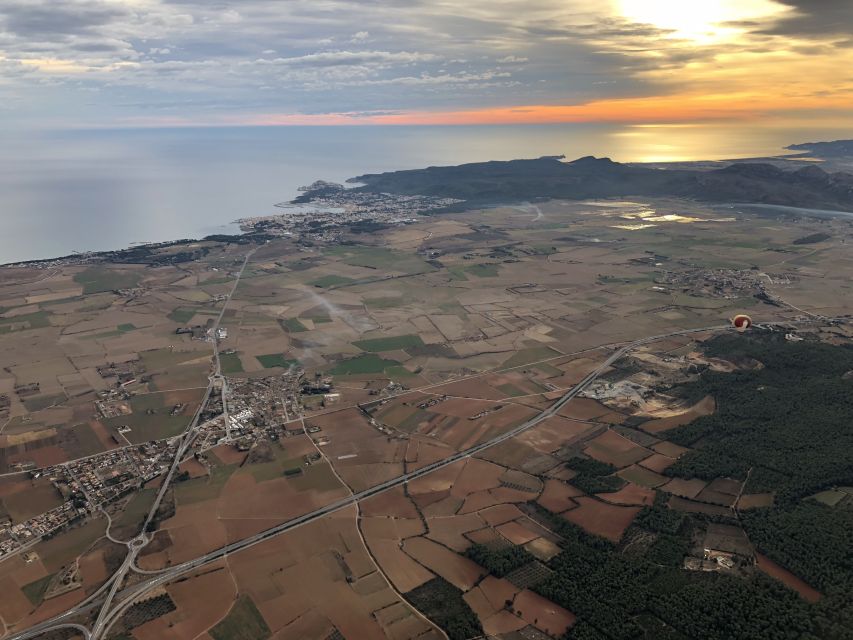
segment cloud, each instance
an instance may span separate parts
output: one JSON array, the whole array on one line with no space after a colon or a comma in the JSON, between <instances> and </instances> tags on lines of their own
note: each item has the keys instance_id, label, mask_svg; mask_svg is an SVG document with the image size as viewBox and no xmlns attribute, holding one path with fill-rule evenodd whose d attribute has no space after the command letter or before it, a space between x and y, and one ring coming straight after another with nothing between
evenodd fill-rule
<instances>
[{"instance_id":1,"label":"cloud","mask_svg":"<svg viewBox=\"0 0 853 640\"><path fill-rule=\"evenodd\" d=\"M398 52L380 51L330 51L287 58L263 59L258 60L258 64L265 64L289 66L317 66L321 67L340 66L353 66L369 64L401 64L406 65L421 62L438 60L439 56L435 54L402 51Z\"/></svg>"},{"instance_id":2,"label":"cloud","mask_svg":"<svg viewBox=\"0 0 853 640\"><path fill-rule=\"evenodd\" d=\"M69 126L127 121L157 113L162 122L206 121L212 113L231 122L249 121L258 113L384 113L394 117L424 112L486 114L510 105L521 108L511 117L575 117L573 106L707 93L728 96L733 113L746 113L741 101L824 96L834 102L849 93L853 2L842 0L745 0L714 3L734 7L713 27L726 38L706 41L692 40L658 11L626 15L616 0L594 3L576 0L251 0L0 0L0 87L15 100L4 106L4 123L66 122ZM525 104L560 106L558 112L527 108ZM651 118L649 109L636 117ZM764 6L776 9L765 17Z\"/></svg>"},{"instance_id":3,"label":"cloud","mask_svg":"<svg viewBox=\"0 0 853 640\"><path fill-rule=\"evenodd\" d=\"M3 29L19 37L30 38L44 38L91 34L100 28L129 16L128 9L118 4L99 2L42 2L29 0L25 2L0 2L0 14L3 18Z\"/></svg>"},{"instance_id":4,"label":"cloud","mask_svg":"<svg viewBox=\"0 0 853 640\"><path fill-rule=\"evenodd\" d=\"M853 3L849 0L778 0L776 1L792 10L772 25L756 29L761 33L823 39L832 36L842 35L847 36L853 31Z\"/></svg>"}]
</instances>

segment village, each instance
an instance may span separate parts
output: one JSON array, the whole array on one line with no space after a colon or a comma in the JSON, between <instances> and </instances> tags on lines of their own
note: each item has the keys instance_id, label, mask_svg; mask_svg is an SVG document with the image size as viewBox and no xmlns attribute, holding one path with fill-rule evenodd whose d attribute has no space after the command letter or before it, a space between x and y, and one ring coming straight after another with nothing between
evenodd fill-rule
<instances>
[{"instance_id":1,"label":"village","mask_svg":"<svg viewBox=\"0 0 853 640\"><path fill-rule=\"evenodd\" d=\"M145 484L168 469L176 449L176 442L171 440L123 447L97 455L63 464L30 471L29 476L34 482L45 478L65 500L60 506L20 523L0 523L0 559L19 552L36 543L53 535L123 497L130 495Z\"/></svg>"},{"instance_id":2,"label":"village","mask_svg":"<svg viewBox=\"0 0 853 640\"><path fill-rule=\"evenodd\" d=\"M363 192L334 183L318 181L311 185L299 188L303 195L290 203L281 203L275 206L284 210L283 214L244 218L238 221L243 233L261 233L273 236L297 237L303 241L333 243L341 240L345 231L358 232L373 231L399 225L410 224L417 221L417 215L446 209L463 201L457 199L415 195L399 195L380 193Z\"/></svg>"},{"instance_id":3,"label":"village","mask_svg":"<svg viewBox=\"0 0 853 640\"><path fill-rule=\"evenodd\" d=\"M65 500L60 506L20 523L0 522L0 559L20 552L120 500L132 495L147 483L168 470L178 446L178 437L132 445L127 436L131 427L117 425L113 437L114 442L127 445L100 454L36 470L28 465L28 475L33 481L48 480ZM305 403L316 406L337 401L331 378L318 375L310 379L305 377L302 368L293 366L280 375L254 379L242 378L229 379L223 399L220 386L201 410L193 444L187 455L203 462L207 451L222 444L232 444L239 451L244 452L266 442L319 431L319 427L305 427L293 422L301 417ZM134 366L111 365L104 374L118 377L115 388L101 392L94 405L103 418L118 418L130 415L132 394L122 384L134 380ZM327 438L314 436L318 445L327 444ZM184 409L180 405L171 409L172 416ZM317 458L306 459L306 465L315 462Z\"/></svg>"}]
</instances>

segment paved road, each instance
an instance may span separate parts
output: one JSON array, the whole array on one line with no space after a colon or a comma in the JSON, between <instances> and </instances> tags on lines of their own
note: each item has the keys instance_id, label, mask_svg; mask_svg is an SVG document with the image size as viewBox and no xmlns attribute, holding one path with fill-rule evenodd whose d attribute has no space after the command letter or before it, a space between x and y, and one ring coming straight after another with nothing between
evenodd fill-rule
<instances>
[{"instance_id":1,"label":"paved road","mask_svg":"<svg viewBox=\"0 0 853 640\"><path fill-rule=\"evenodd\" d=\"M230 544L198 558L165 570L149 581L127 590L122 595L122 599L113 610L111 620L116 620L131 603L143 593L232 553L253 546L280 534L319 519L362 500L401 485L488 449L512 438L555 415L569 402L583 391L615 362L635 348L664 338L701 332L730 329L729 325L678 331L637 340L617 350L600 365L549 407L536 416L501 435L412 472L397 477L337 501L311 512L290 520L258 534Z\"/></svg>"},{"instance_id":2,"label":"paved road","mask_svg":"<svg viewBox=\"0 0 853 640\"><path fill-rule=\"evenodd\" d=\"M606 360L546 409L527 421L496 437L419 469L384 482L283 523L262 532L227 545L190 561L166 569L149 579L119 591L120 580L114 580L106 602L101 607L98 619L91 633L91 640L96 640L107 632L133 602L147 592L215 561L227 555L258 544L276 536L319 519L362 500L404 484L486 450L510 439L554 416L568 403L581 393L613 364L633 349L665 338L696 333L731 330L730 324L676 331L636 340L614 351ZM89 601L82 607L78 607L24 631L9 636L6 640L29 640L46 631L61 625L68 619L85 611L93 609L96 605ZM130 568L143 544L135 552L131 551L122 566L125 573ZM114 599L118 603L109 608Z\"/></svg>"},{"instance_id":3,"label":"paved road","mask_svg":"<svg viewBox=\"0 0 853 640\"><path fill-rule=\"evenodd\" d=\"M150 541L147 532L171 484L172 479L196 438L201 415L217 383L221 386L223 409L225 405L225 380L222 375L217 333L226 310L240 282L249 260L256 249L247 253L237 274L234 282L211 329L213 337L214 370L205 393L189 425L181 437L179 445L159 491L149 511L138 536L128 543L128 552L121 566L111 577L111 584L91 631L91 640L97 640L105 629L107 621L111 619L111 606L128 573L134 570L137 556ZM226 412L225 419L227 425L228 417Z\"/></svg>"}]
</instances>

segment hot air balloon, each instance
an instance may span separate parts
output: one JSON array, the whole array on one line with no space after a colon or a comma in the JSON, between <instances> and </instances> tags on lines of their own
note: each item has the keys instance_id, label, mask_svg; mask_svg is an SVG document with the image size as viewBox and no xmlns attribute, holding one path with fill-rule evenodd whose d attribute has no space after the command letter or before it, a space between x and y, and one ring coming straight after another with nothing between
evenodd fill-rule
<instances>
[{"instance_id":1,"label":"hot air balloon","mask_svg":"<svg viewBox=\"0 0 853 640\"><path fill-rule=\"evenodd\" d=\"M744 314L737 314L731 320L733 325L738 331L743 332L750 328L752 325L752 321L750 317Z\"/></svg>"}]
</instances>

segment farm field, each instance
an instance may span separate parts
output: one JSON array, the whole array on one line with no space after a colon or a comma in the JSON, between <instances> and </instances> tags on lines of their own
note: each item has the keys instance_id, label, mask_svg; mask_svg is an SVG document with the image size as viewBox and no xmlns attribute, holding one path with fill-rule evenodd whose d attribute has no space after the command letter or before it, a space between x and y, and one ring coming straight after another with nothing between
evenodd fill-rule
<instances>
[{"instance_id":1,"label":"farm field","mask_svg":"<svg viewBox=\"0 0 853 640\"><path fill-rule=\"evenodd\" d=\"M517 206L416 216L410 223L306 245L281 236L256 244L207 239L192 245L193 259L175 263L70 262L46 269L21 264L0 271L0 544L19 526L65 505L81 504L95 482L128 490L108 505L115 540L137 536L182 433L198 413L199 432L164 496L137 564L145 572L172 568L460 453L460 460L380 492L173 579L122 622L120 640L217 640L267 638L433 638L489 634L502 640L554 638L709 637L718 622L707 602L733 619L748 606L755 620L739 620L745 633L777 633L786 619L806 637L833 637L820 625L847 608L838 596L853 589L842 567L852 495L841 452L848 450L849 328L843 323L799 322L803 312L829 317L851 314L848 226L843 221L779 220L678 200L650 200L642 205L661 215L656 227L625 228L625 202L541 202L542 219ZM126 547L109 541L100 509L84 510L73 523L0 563L0 631L13 632L64 610L91 594L119 567ZM628 341L689 329L719 326L745 311L758 323L785 323L786 332L709 330L652 341L602 369L602 363ZM467 450L531 421L595 370L597 380L534 427L476 453ZM797 366L819 379L826 407L811 406L809 421L785 419L808 405L793 389ZM84 478L62 473L88 457L114 456ZM56 594L62 572L77 567L80 585ZM805 247L793 241L820 230L832 238ZM767 412L779 430L746 421ZM799 307L767 303L762 291ZM247 255L246 269L230 299L231 288ZM774 447L757 446L752 428ZM667 217L684 214L696 221L675 223ZM798 429L807 422L822 438Z\"/></svg>"}]
</instances>

